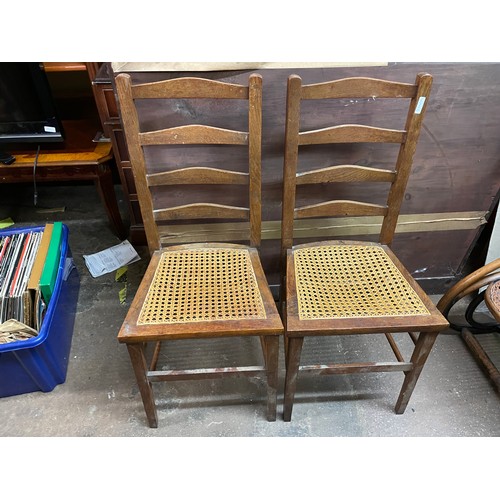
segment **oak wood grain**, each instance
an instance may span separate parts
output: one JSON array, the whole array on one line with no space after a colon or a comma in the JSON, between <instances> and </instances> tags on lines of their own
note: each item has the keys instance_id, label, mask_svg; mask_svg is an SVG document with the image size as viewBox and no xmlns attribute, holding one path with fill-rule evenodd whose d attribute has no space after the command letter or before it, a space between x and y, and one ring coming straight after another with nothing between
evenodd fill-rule
<instances>
[{"instance_id":1,"label":"oak wood grain","mask_svg":"<svg viewBox=\"0 0 500 500\"><path fill-rule=\"evenodd\" d=\"M391 143L404 143L406 135L404 130L387 129L363 125L347 124L325 128L320 130L299 132L299 145L325 144L334 143L384 142Z\"/></svg>"},{"instance_id":2,"label":"oak wood grain","mask_svg":"<svg viewBox=\"0 0 500 500\"><path fill-rule=\"evenodd\" d=\"M388 208L385 206L375 204L345 200L334 200L330 201L301 207L294 210L294 215L296 219L320 217L347 216L367 216L386 215Z\"/></svg>"},{"instance_id":3,"label":"oak wood grain","mask_svg":"<svg viewBox=\"0 0 500 500\"><path fill-rule=\"evenodd\" d=\"M144 146L151 145L199 144L223 144L248 145L248 132L229 130L211 126L195 124L148 132L143 132L138 134L139 143Z\"/></svg>"},{"instance_id":4,"label":"oak wood grain","mask_svg":"<svg viewBox=\"0 0 500 500\"><path fill-rule=\"evenodd\" d=\"M327 82L314 84L304 85L301 90L301 99L308 99L345 98L396 98L401 97L414 98L418 87L415 85L372 78L362 77L353 77Z\"/></svg>"},{"instance_id":5,"label":"oak wood grain","mask_svg":"<svg viewBox=\"0 0 500 500\"><path fill-rule=\"evenodd\" d=\"M193 203L195 204L182 205L169 208L153 210L154 217L155 221L161 221L187 219L199 218L204 219L216 218L217 219L241 219L248 220L250 209L242 207L237 207L208 203Z\"/></svg>"},{"instance_id":6,"label":"oak wood grain","mask_svg":"<svg viewBox=\"0 0 500 500\"><path fill-rule=\"evenodd\" d=\"M230 171L221 169L205 167L187 167L166 172L162 172L154 174L147 174L147 180L148 186L194 184L249 184L249 173Z\"/></svg>"},{"instance_id":7,"label":"oak wood grain","mask_svg":"<svg viewBox=\"0 0 500 500\"><path fill-rule=\"evenodd\" d=\"M395 172L377 168L354 165L337 165L319 169L298 173L296 177L296 185L335 182L393 182L396 176Z\"/></svg>"},{"instance_id":8,"label":"oak wood grain","mask_svg":"<svg viewBox=\"0 0 500 500\"><path fill-rule=\"evenodd\" d=\"M132 93L133 99L143 99L150 98L159 99L167 97L173 99L203 98L248 99L249 90L247 86L211 80L204 78L182 77L174 79L151 83L138 84L133 87Z\"/></svg>"}]
</instances>

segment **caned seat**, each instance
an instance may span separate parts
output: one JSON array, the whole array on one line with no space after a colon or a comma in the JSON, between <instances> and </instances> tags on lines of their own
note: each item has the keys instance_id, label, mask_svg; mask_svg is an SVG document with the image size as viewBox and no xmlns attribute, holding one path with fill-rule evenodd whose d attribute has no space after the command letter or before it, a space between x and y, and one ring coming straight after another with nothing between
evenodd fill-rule
<instances>
[{"instance_id":1,"label":"caned seat","mask_svg":"<svg viewBox=\"0 0 500 500\"><path fill-rule=\"evenodd\" d=\"M191 380L238 376L264 377L267 383L267 419L276 420L279 336L283 333L283 326L261 265L258 251L261 235L261 124L262 80L259 74L250 75L248 86L192 77L133 85L131 75L122 74L116 78L119 103L151 259L145 274L118 335L118 341L127 345L150 427L158 427L157 409L152 388L152 382L172 380ZM256 366L234 366L194 367L187 369L158 369L161 343L168 340L208 339L259 336L264 362ZM243 219L248 226L247 244L230 240L224 233L221 241L211 241L210 225L221 220ZM248 206L236 206L199 197L211 195L208 189L193 192L193 186L222 185L218 198L240 188L238 197L248 198ZM197 232L193 242L173 245L167 243L178 234L190 234L196 219L203 219L203 230ZM146 106L152 102L156 115L165 120L157 124L141 123L141 106ZM233 127L199 123L199 116L219 117L219 112ZM221 148L236 147L244 152L243 160L233 152L228 155ZM230 104L237 101L240 105L227 117ZM204 151L196 160L192 149L182 150L186 147ZM146 348L149 342L156 346L150 355ZM197 103L203 107L201 112L193 111ZM236 165L232 170L228 160Z\"/></svg>"},{"instance_id":2,"label":"caned seat","mask_svg":"<svg viewBox=\"0 0 500 500\"><path fill-rule=\"evenodd\" d=\"M396 413L403 413L439 331L447 327L448 323L390 249L433 78L427 74L419 74L414 85L369 78L353 78L303 85L300 76L292 75L288 79L282 227L282 277L280 303L285 324L286 371L284 406L284 420L290 422L299 374L346 374L403 370L405 378L396 406ZM300 361L305 338L314 336L363 335L368 334L386 337L395 356L395 361L385 360L305 365ZM381 218L379 242L364 241L330 240L294 245L294 219L313 219L318 227L334 226L335 217ZM404 128L382 128L379 122L385 118L385 112L370 112L370 106L377 108L379 100L395 104L398 114L403 109ZM351 195L357 185L364 196L364 200L337 199L333 197L317 203L317 198L331 193L335 188L342 193L346 183L351 183ZM406 362L393 334L407 331L415 345L411 358ZM387 183L384 203L374 203L367 195L364 183ZM349 106L364 106L361 116L371 120L370 125L349 122ZM384 157L379 150L366 152L366 146L399 147L393 156ZM332 145L323 156L314 154L314 147ZM326 103L340 102L330 116ZM316 161L327 155L327 163L316 165ZM327 124L319 123L320 119L329 120ZM347 153L346 145L354 148ZM312 197L315 202L305 203Z\"/></svg>"}]
</instances>

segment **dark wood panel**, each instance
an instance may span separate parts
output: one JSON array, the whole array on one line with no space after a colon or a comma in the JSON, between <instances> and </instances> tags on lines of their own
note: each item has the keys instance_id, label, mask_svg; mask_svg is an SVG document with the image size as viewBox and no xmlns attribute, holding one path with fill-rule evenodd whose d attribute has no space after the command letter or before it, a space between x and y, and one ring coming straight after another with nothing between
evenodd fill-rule
<instances>
[{"instance_id":1,"label":"dark wood panel","mask_svg":"<svg viewBox=\"0 0 500 500\"><path fill-rule=\"evenodd\" d=\"M263 219L271 222L281 218L281 189L285 112L286 80L291 73L300 74L304 84L355 76L365 76L414 84L416 72L424 71L433 74L434 82L421 136L401 213L410 214L480 211L487 212L491 207L500 186L499 164L500 160L500 63L390 63L386 66L371 67L265 69L257 71L263 75ZM479 229L402 234L395 236L394 249L416 278L427 280L454 276L458 273L478 236ZM346 144L337 148L334 163L330 155L331 147L321 147L308 153L299 166L301 172L334 164L354 164L386 169L399 147L387 150L373 145L362 152L359 148ZM214 126L231 127L238 120L237 114L218 113L214 121L211 107L196 107L188 100L180 100L165 112L157 108L152 100L142 108L141 120L146 128L154 122L165 120L172 126L183 125L186 116ZM361 122L373 112L384 110L390 99L355 99L317 108L314 102L303 103L307 111L305 126L311 128L335 125L335 116L351 113L352 123ZM353 199L365 202L382 203L387 187L382 184L366 186L335 184L314 190L301 186L304 203L320 203L331 189L337 199ZM253 71L216 71L208 73L170 72L133 72L134 84L182 76L203 76L228 82L244 84ZM277 283L279 241L269 240L262 243L264 265L271 283ZM368 125L399 129L404 125L394 113L385 113L384 123L367 123ZM172 169L185 158L174 159L172 155L167 158ZM194 199L209 188L203 185L198 196L194 187ZM160 165L163 153L154 151ZM218 167L209 157L205 165ZM227 165L233 170L239 170L237 159L236 165ZM173 186L173 198L181 196Z\"/></svg>"}]
</instances>

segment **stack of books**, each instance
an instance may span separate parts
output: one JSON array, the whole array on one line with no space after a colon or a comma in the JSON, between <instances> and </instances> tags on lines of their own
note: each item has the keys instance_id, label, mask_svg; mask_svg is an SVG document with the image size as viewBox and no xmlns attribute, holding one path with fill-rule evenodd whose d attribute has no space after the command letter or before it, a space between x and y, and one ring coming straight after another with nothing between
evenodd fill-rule
<instances>
[{"instance_id":1,"label":"stack of books","mask_svg":"<svg viewBox=\"0 0 500 500\"><path fill-rule=\"evenodd\" d=\"M62 233L62 222L47 223L42 230L28 230L22 232L0 236L0 324L13 319L39 332L43 320L43 316L48 306L55 286L61 253Z\"/></svg>"}]
</instances>

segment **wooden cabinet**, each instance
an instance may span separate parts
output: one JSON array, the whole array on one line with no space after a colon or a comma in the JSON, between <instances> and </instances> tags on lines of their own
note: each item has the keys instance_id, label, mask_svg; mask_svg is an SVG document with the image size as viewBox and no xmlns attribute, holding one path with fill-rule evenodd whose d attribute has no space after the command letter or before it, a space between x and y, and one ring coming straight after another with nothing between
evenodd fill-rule
<instances>
[{"instance_id":1,"label":"wooden cabinet","mask_svg":"<svg viewBox=\"0 0 500 500\"><path fill-rule=\"evenodd\" d=\"M105 136L110 139L113 147L115 161L127 204L129 213L130 223L129 240L132 244L141 245L146 245L146 239L138 200L127 148L126 142L119 115L116 97L112 83L111 70L109 64L105 63L98 70L92 83L96 103Z\"/></svg>"}]
</instances>

